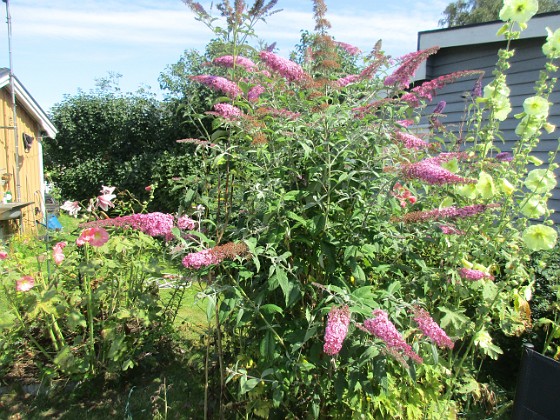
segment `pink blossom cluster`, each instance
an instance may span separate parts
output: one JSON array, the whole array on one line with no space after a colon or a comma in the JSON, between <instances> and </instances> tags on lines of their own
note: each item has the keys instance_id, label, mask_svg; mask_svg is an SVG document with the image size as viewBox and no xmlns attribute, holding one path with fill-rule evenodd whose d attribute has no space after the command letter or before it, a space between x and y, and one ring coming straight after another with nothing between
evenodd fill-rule
<instances>
[{"instance_id":1,"label":"pink blossom cluster","mask_svg":"<svg viewBox=\"0 0 560 420\"><path fill-rule=\"evenodd\" d=\"M407 344L392 322L388 318L388 314L384 311L380 309L375 309L373 312L374 318L367 319L363 322L363 326L366 330L386 343L388 350L392 353L398 354L402 353L406 356L418 363L422 363L422 358L412 350L411 346Z\"/></svg>"},{"instance_id":2,"label":"pink blossom cluster","mask_svg":"<svg viewBox=\"0 0 560 420\"><path fill-rule=\"evenodd\" d=\"M474 269L465 268L461 268L460 270L459 268L459 273L460 277L467 280L476 281L486 278L492 280L495 278L491 275L482 271Z\"/></svg>"},{"instance_id":3,"label":"pink blossom cluster","mask_svg":"<svg viewBox=\"0 0 560 420\"><path fill-rule=\"evenodd\" d=\"M214 111L209 111L205 113L216 116L224 118L228 120L234 120L239 118L244 115L242 111L238 108L230 104L224 103L218 103L213 106Z\"/></svg>"},{"instance_id":4,"label":"pink blossom cluster","mask_svg":"<svg viewBox=\"0 0 560 420\"><path fill-rule=\"evenodd\" d=\"M265 88L263 86L259 85L255 85L248 91L247 95L247 99L251 102L256 102L259 98L261 94L265 92Z\"/></svg>"},{"instance_id":5,"label":"pink blossom cluster","mask_svg":"<svg viewBox=\"0 0 560 420\"><path fill-rule=\"evenodd\" d=\"M457 184L463 184L474 183L478 182L474 179L465 178L455 174L448 170L440 166L442 160L447 158L443 154L437 157L424 159L424 160L410 164L404 165L401 171L404 178L407 179L417 179L422 180L432 185Z\"/></svg>"},{"instance_id":6,"label":"pink blossom cluster","mask_svg":"<svg viewBox=\"0 0 560 420\"><path fill-rule=\"evenodd\" d=\"M499 207L500 205L496 203L487 205L481 204L473 205L457 208L453 206L444 208L425 211L417 211L408 213L402 217L390 219L392 220L407 223L412 223L443 219L461 219L474 216L484 212L489 209Z\"/></svg>"},{"instance_id":7,"label":"pink blossom cluster","mask_svg":"<svg viewBox=\"0 0 560 420\"><path fill-rule=\"evenodd\" d=\"M346 76L341 78L336 81L337 85L340 87L345 87L350 84L354 83L360 80L362 76L358 75L348 75Z\"/></svg>"},{"instance_id":8,"label":"pink blossom cluster","mask_svg":"<svg viewBox=\"0 0 560 420\"><path fill-rule=\"evenodd\" d=\"M482 71L476 70L465 70L451 73L423 83L421 85L414 88L408 93L402 96L402 100L413 106L419 106L419 99L425 99L431 101L436 94L436 91L460 78L475 75L480 75Z\"/></svg>"},{"instance_id":9,"label":"pink blossom cluster","mask_svg":"<svg viewBox=\"0 0 560 420\"><path fill-rule=\"evenodd\" d=\"M350 321L350 312L348 306L338 307L333 306L329 312L327 322L324 339L324 344L323 351L327 354L331 356L338 354L342 347L343 342L347 334Z\"/></svg>"},{"instance_id":10,"label":"pink blossom cluster","mask_svg":"<svg viewBox=\"0 0 560 420\"><path fill-rule=\"evenodd\" d=\"M400 142L408 149L423 149L429 147L430 145L429 143L417 137L412 134L403 132L398 130L395 134L395 138Z\"/></svg>"},{"instance_id":11,"label":"pink blossom cluster","mask_svg":"<svg viewBox=\"0 0 560 420\"><path fill-rule=\"evenodd\" d=\"M94 226L96 227L90 227L83 230L78 238L77 237L76 243L78 246L82 246L87 243L95 247L99 247L106 243L109 239L109 235L107 231L100 227Z\"/></svg>"},{"instance_id":12,"label":"pink blossom cluster","mask_svg":"<svg viewBox=\"0 0 560 420\"><path fill-rule=\"evenodd\" d=\"M196 81L217 91L222 92L232 98L235 98L241 95L242 91L235 83L225 78L219 76L205 75L200 75L196 76L191 76L190 79Z\"/></svg>"},{"instance_id":13,"label":"pink blossom cluster","mask_svg":"<svg viewBox=\"0 0 560 420\"><path fill-rule=\"evenodd\" d=\"M8 258L8 253L6 251L2 250L0 252L0 260L4 260Z\"/></svg>"},{"instance_id":14,"label":"pink blossom cluster","mask_svg":"<svg viewBox=\"0 0 560 420\"><path fill-rule=\"evenodd\" d=\"M415 307L414 312L414 320L423 334L435 343L440 347L448 347L449 349L453 349L454 343L448 336L445 332L433 319L427 311L419 307Z\"/></svg>"},{"instance_id":15,"label":"pink blossom cluster","mask_svg":"<svg viewBox=\"0 0 560 420\"><path fill-rule=\"evenodd\" d=\"M257 110L257 114L264 115L269 115L273 117L279 117L294 120L300 117L300 113L295 112L285 109L278 109L266 107L262 107Z\"/></svg>"},{"instance_id":16,"label":"pink blossom cluster","mask_svg":"<svg viewBox=\"0 0 560 420\"><path fill-rule=\"evenodd\" d=\"M221 262L221 261L212 251L212 249L205 249L194 253L190 253L185 256L182 261L183 266L190 269L197 269Z\"/></svg>"},{"instance_id":17,"label":"pink blossom cluster","mask_svg":"<svg viewBox=\"0 0 560 420\"><path fill-rule=\"evenodd\" d=\"M463 235L466 233L465 232L459 229L454 226L448 225L439 225L439 227L443 234L448 235Z\"/></svg>"},{"instance_id":18,"label":"pink blossom cluster","mask_svg":"<svg viewBox=\"0 0 560 420\"><path fill-rule=\"evenodd\" d=\"M359 54L362 52L359 48L347 43L343 42L335 42L336 45L341 48L349 54L354 56Z\"/></svg>"},{"instance_id":19,"label":"pink blossom cluster","mask_svg":"<svg viewBox=\"0 0 560 420\"><path fill-rule=\"evenodd\" d=\"M227 55L223 56L213 59L213 63L217 65L229 68L233 68L235 64L235 66L243 67L246 71L251 71L257 66L254 62L249 59L242 56L237 56Z\"/></svg>"},{"instance_id":20,"label":"pink blossom cluster","mask_svg":"<svg viewBox=\"0 0 560 420\"><path fill-rule=\"evenodd\" d=\"M104 226L125 227L129 227L143 232L151 236L162 236L168 239L171 235L171 230L174 225L174 215L157 212L152 213L144 214L136 214L107 219L100 220L84 224L85 227L100 227Z\"/></svg>"},{"instance_id":21,"label":"pink blossom cluster","mask_svg":"<svg viewBox=\"0 0 560 420\"><path fill-rule=\"evenodd\" d=\"M182 230L195 230L197 225L197 222L189 217L185 215L182 216L177 219L177 227Z\"/></svg>"},{"instance_id":22,"label":"pink blossom cluster","mask_svg":"<svg viewBox=\"0 0 560 420\"><path fill-rule=\"evenodd\" d=\"M67 242L57 242L53 248L53 259L56 265L60 265L64 259L65 257L63 251L63 249L67 246Z\"/></svg>"},{"instance_id":23,"label":"pink blossom cluster","mask_svg":"<svg viewBox=\"0 0 560 420\"><path fill-rule=\"evenodd\" d=\"M306 80L308 76L302 68L296 63L292 61L279 56L271 52L265 51L261 51L259 55L262 60L269 68L278 73L289 81L293 82Z\"/></svg>"},{"instance_id":24,"label":"pink blossom cluster","mask_svg":"<svg viewBox=\"0 0 560 420\"><path fill-rule=\"evenodd\" d=\"M392 86L394 85L398 88L403 89L408 87L411 79L414 75L422 62L423 62L431 55L438 51L439 47L432 47L427 49L407 54L401 58L401 64L392 74L385 78L384 82L385 86Z\"/></svg>"}]
</instances>

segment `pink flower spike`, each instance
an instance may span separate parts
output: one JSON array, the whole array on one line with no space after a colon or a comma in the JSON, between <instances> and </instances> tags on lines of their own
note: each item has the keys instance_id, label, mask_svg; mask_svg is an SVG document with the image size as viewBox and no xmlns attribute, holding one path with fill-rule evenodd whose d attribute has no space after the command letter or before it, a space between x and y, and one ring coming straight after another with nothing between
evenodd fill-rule
<instances>
[{"instance_id":1,"label":"pink flower spike","mask_svg":"<svg viewBox=\"0 0 560 420\"><path fill-rule=\"evenodd\" d=\"M464 268L460 268L459 273L460 277L467 280L476 281L481 280L485 278L492 280L494 280L493 276L489 274L479 270Z\"/></svg>"},{"instance_id":2,"label":"pink flower spike","mask_svg":"<svg viewBox=\"0 0 560 420\"><path fill-rule=\"evenodd\" d=\"M116 196L112 194L105 194L97 197L96 205L105 211L107 211L109 207L113 208L116 206L110 201L113 200Z\"/></svg>"},{"instance_id":3,"label":"pink flower spike","mask_svg":"<svg viewBox=\"0 0 560 420\"><path fill-rule=\"evenodd\" d=\"M197 269L221 262L211 251L211 249L206 249L198 252L188 254L183 258L182 263L186 268L193 269Z\"/></svg>"},{"instance_id":4,"label":"pink flower spike","mask_svg":"<svg viewBox=\"0 0 560 420\"><path fill-rule=\"evenodd\" d=\"M241 95L242 91L237 84L225 78L217 76L207 75L201 75L197 76L192 76L189 78L203 84L216 91L222 92L232 98L236 98Z\"/></svg>"},{"instance_id":5,"label":"pink flower spike","mask_svg":"<svg viewBox=\"0 0 560 420\"><path fill-rule=\"evenodd\" d=\"M243 67L245 70L250 71L254 70L256 66L254 62L247 58L240 56L234 57L230 55L220 57L213 59L213 63L217 65L229 68L233 68L235 63L235 66Z\"/></svg>"},{"instance_id":6,"label":"pink flower spike","mask_svg":"<svg viewBox=\"0 0 560 420\"><path fill-rule=\"evenodd\" d=\"M196 229L197 223L196 221L185 215L183 216L182 216L178 219L177 224L178 228L182 230L192 230Z\"/></svg>"},{"instance_id":7,"label":"pink flower spike","mask_svg":"<svg viewBox=\"0 0 560 420\"><path fill-rule=\"evenodd\" d=\"M224 118L228 120L234 120L239 118L244 115L242 111L238 108L230 104L224 103L219 103L214 105L214 112L210 111L206 113L212 115Z\"/></svg>"},{"instance_id":8,"label":"pink flower spike","mask_svg":"<svg viewBox=\"0 0 560 420\"><path fill-rule=\"evenodd\" d=\"M339 353L342 347L343 342L348 332L348 328L350 321L350 314L348 306L341 307L341 308L333 306L329 312L328 317L324 340L324 347L323 349L326 354L333 356Z\"/></svg>"},{"instance_id":9,"label":"pink flower spike","mask_svg":"<svg viewBox=\"0 0 560 420\"><path fill-rule=\"evenodd\" d=\"M265 51L261 51L259 55L260 57L267 66L278 73L283 77L289 81L300 81L304 80L308 78L308 76L302 68L298 64L294 62L279 56L271 52Z\"/></svg>"},{"instance_id":10,"label":"pink flower spike","mask_svg":"<svg viewBox=\"0 0 560 420\"><path fill-rule=\"evenodd\" d=\"M0 260L4 260L8 258L8 253L5 251L0 251Z\"/></svg>"},{"instance_id":11,"label":"pink flower spike","mask_svg":"<svg viewBox=\"0 0 560 420\"><path fill-rule=\"evenodd\" d=\"M105 229L98 227L93 227L84 229L76 241L77 246L81 246L88 242L91 246L99 247L106 243L109 239L109 234Z\"/></svg>"},{"instance_id":12,"label":"pink flower spike","mask_svg":"<svg viewBox=\"0 0 560 420\"><path fill-rule=\"evenodd\" d=\"M24 276L17 280L16 283L16 291L22 292L26 292L33 288L35 284L35 281L33 277L28 275L29 276Z\"/></svg>"},{"instance_id":13,"label":"pink flower spike","mask_svg":"<svg viewBox=\"0 0 560 420\"><path fill-rule=\"evenodd\" d=\"M449 349L453 349L454 343L447 335L443 329L434 321L427 311L419 307L414 307L414 320L423 334L435 343L440 347L448 347Z\"/></svg>"},{"instance_id":14,"label":"pink flower spike","mask_svg":"<svg viewBox=\"0 0 560 420\"><path fill-rule=\"evenodd\" d=\"M373 311L374 318L365 320L363 326L367 331L379 338L385 342L389 351L398 354L401 352L418 363L422 363L422 358L413 351L410 345L406 343L392 322L388 318L388 314L379 308Z\"/></svg>"}]
</instances>

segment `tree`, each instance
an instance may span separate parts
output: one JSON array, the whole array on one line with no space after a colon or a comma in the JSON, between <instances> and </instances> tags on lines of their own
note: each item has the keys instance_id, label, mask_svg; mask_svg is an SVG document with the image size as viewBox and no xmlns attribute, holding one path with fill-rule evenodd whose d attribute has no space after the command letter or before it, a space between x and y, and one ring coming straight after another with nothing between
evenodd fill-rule
<instances>
[{"instance_id":1,"label":"tree","mask_svg":"<svg viewBox=\"0 0 560 420\"><path fill-rule=\"evenodd\" d=\"M499 19L499 12L503 4L502 0L459 0L450 3L442 13L445 17L439 21L439 27L452 27L470 24L487 22ZM539 0L539 13L542 13L560 10L560 2L557 0Z\"/></svg>"},{"instance_id":2,"label":"tree","mask_svg":"<svg viewBox=\"0 0 560 420\"><path fill-rule=\"evenodd\" d=\"M45 165L51 181L60 189L62 198L82 201L97 195L102 185L115 186L120 190L127 190L142 200L147 195L145 187L156 182L162 187L156 191L153 207L159 210L176 211L179 199L172 196L171 178L184 176L192 166L189 149L177 144L176 140L189 136L189 131L171 104L157 100L154 94L142 89L134 93L122 93L118 87L118 75L112 75L97 82L97 88L88 93L79 91L75 96L68 96L53 108L52 119L59 132L56 138L45 141Z\"/></svg>"}]
</instances>

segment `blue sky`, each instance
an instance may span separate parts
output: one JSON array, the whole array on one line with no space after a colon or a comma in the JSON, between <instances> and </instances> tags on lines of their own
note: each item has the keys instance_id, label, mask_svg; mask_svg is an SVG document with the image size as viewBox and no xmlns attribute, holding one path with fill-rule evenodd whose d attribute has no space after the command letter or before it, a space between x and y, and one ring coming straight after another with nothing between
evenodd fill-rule
<instances>
[{"instance_id":1,"label":"blue sky","mask_svg":"<svg viewBox=\"0 0 560 420\"><path fill-rule=\"evenodd\" d=\"M30 93L46 111L64 99L64 95L73 95L80 89L88 91L94 87L96 79L104 77L110 72L122 74L120 86L123 91L134 91L140 87L150 87L153 92L159 93L158 76L169 65L178 61L184 50L193 48L202 50L213 33L196 20L182 0L9 0L12 24L13 71ZM435 29L449 0L418 1L414 0L324 0L328 8L327 17L332 24L331 34L339 41L347 42L367 51L381 38L385 52L395 57L416 50L417 31ZM267 24L257 24L257 35L267 43L277 42L280 54L286 56L299 40L301 29L313 29L312 0L279 0L276 8L284 10L270 17ZM5 3L0 3L0 67L8 67L9 61ZM210 2L202 0L202 4L210 11Z\"/></svg>"}]
</instances>

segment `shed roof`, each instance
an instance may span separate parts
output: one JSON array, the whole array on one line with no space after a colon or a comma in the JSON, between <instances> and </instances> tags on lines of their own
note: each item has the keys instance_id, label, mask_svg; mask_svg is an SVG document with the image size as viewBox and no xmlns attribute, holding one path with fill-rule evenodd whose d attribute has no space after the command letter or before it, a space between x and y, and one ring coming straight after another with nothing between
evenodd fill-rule
<instances>
[{"instance_id":1,"label":"shed roof","mask_svg":"<svg viewBox=\"0 0 560 420\"><path fill-rule=\"evenodd\" d=\"M47 115L36 101L18 79L14 75L14 83L16 96L20 106L23 106L40 125L41 129L45 131L49 137L54 138L57 132L55 127ZM7 88L11 93L10 78L10 71L6 68L0 68L0 89Z\"/></svg>"},{"instance_id":2,"label":"shed roof","mask_svg":"<svg viewBox=\"0 0 560 420\"><path fill-rule=\"evenodd\" d=\"M473 24L449 28L423 31L418 33L418 50L423 50L432 47L437 46L444 48L500 42L504 41L503 37L497 35L498 30L504 25L504 21L493 21L488 23ZM534 16L528 23L527 29L521 32L520 39L543 38L547 36L546 26L554 30L560 28L560 12L550 12ZM426 78L426 62L424 62L417 72L415 78L417 80L422 80Z\"/></svg>"}]
</instances>

